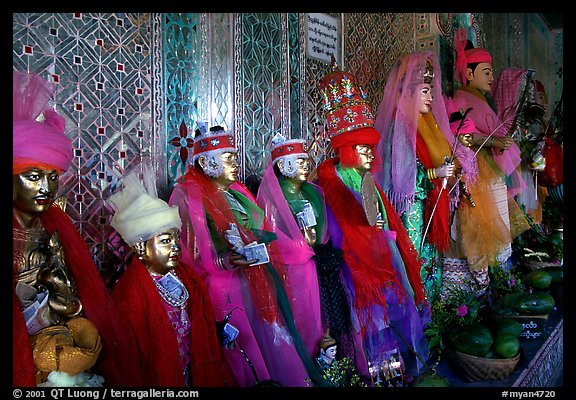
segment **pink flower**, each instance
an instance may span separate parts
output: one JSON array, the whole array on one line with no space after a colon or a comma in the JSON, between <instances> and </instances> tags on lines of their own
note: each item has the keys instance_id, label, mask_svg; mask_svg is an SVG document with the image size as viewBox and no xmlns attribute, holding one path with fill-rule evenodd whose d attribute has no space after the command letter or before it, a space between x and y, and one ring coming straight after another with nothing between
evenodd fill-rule
<instances>
[{"instance_id":1,"label":"pink flower","mask_svg":"<svg viewBox=\"0 0 576 400\"><path fill-rule=\"evenodd\" d=\"M509 281L509 285L512 287L513 285L514 287L516 283L514 278L512 277Z\"/></svg>"},{"instance_id":2,"label":"pink flower","mask_svg":"<svg viewBox=\"0 0 576 400\"><path fill-rule=\"evenodd\" d=\"M456 313L459 317L463 317L468 314L468 309L466 305L464 303L457 308Z\"/></svg>"}]
</instances>

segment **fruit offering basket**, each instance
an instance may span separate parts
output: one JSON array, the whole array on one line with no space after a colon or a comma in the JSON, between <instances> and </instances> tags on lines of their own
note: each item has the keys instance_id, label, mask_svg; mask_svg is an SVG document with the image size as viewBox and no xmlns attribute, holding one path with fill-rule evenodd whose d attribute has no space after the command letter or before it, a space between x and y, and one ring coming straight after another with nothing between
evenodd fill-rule
<instances>
[{"instance_id":1,"label":"fruit offering basket","mask_svg":"<svg viewBox=\"0 0 576 400\"><path fill-rule=\"evenodd\" d=\"M486 380L499 380L507 378L515 369L521 357L520 350L513 358L489 358L479 357L463 353L446 347L445 352L446 358L454 370L462 376L466 381L470 382Z\"/></svg>"},{"instance_id":2,"label":"fruit offering basket","mask_svg":"<svg viewBox=\"0 0 576 400\"><path fill-rule=\"evenodd\" d=\"M532 271L544 269L545 270L549 268L555 268L562 267L562 265L560 261L555 260L554 262L550 261L549 261L528 260L523 262L522 267L528 271Z\"/></svg>"}]
</instances>

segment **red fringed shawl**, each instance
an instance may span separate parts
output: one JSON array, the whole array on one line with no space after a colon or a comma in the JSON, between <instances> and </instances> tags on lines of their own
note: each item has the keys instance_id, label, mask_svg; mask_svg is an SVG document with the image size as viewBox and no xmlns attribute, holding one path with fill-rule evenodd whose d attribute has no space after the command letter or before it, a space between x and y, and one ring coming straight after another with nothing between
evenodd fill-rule
<instances>
[{"instance_id":1,"label":"red fringed shawl","mask_svg":"<svg viewBox=\"0 0 576 400\"><path fill-rule=\"evenodd\" d=\"M47 211L41 214L41 222L50 235L57 230L64 250L66 265L76 284L78 295L83 305L83 315L96 326L101 337L103 347L93 371L105 378L104 385L116 387L133 386L143 386L144 382L141 377L136 361L137 353L128 325L115 306L101 276L93 261L88 246L67 214L54 203ZM35 372L27 330L18 298L13 295L13 326L14 338L13 361L14 368L13 377L13 386L35 386ZM14 226L19 223L14 219Z\"/></svg>"},{"instance_id":2,"label":"red fringed shawl","mask_svg":"<svg viewBox=\"0 0 576 400\"><path fill-rule=\"evenodd\" d=\"M326 202L332 211L337 222L342 231L342 249L344 253L344 258L350 270L354 285L355 297L355 306L360 316L363 316L362 329L365 330L370 318L370 306L374 304L381 304L386 311L386 301L384 295L386 289L395 290L401 298L406 295L397 277L392 265L391 252L381 230L375 226L369 226L363 208L347 186L341 180L336 173L336 164L339 158L332 158L322 163L318 169L318 181L325 194ZM400 218L378 185L376 185L384 204L390 230L396 232L396 243L404 263L409 281L414 292L416 306L426 303L423 286L420 277L421 261Z\"/></svg>"},{"instance_id":3,"label":"red fringed shawl","mask_svg":"<svg viewBox=\"0 0 576 400\"><path fill-rule=\"evenodd\" d=\"M112 292L113 298L135 333L140 359L139 369L143 372L147 387L181 387L185 386L176 334L163 305L162 300L148 271L141 261L134 257L130 265L118 281ZM190 370L192 387L234 386L233 379L217 338L214 313L207 289L202 281L188 266L181 264L174 270L189 292L187 310L191 325L190 338Z\"/></svg>"}]
</instances>

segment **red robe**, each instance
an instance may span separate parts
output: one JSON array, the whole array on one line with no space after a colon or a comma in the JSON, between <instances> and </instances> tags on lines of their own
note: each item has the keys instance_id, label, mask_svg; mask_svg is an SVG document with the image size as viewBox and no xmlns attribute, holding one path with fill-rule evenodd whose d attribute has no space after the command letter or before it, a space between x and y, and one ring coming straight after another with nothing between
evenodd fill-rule
<instances>
[{"instance_id":1,"label":"red robe","mask_svg":"<svg viewBox=\"0 0 576 400\"><path fill-rule=\"evenodd\" d=\"M181 387L185 386L178 345L175 332L164 307L162 299L148 271L135 256L131 264L119 279L112 292L113 299L130 324L135 334L139 355L140 369L144 376L146 387ZM184 264L181 264L174 270L189 292L187 310L191 325L190 368L192 387L235 386L216 334L215 317L207 289L204 284L192 269Z\"/></svg>"},{"instance_id":2,"label":"red robe","mask_svg":"<svg viewBox=\"0 0 576 400\"><path fill-rule=\"evenodd\" d=\"M343 242L344 258L350 269L354 286L355 306L358 313L365 316L360 323L363 331L371 319L370 312L370 305L380 303L386 311L386 302L383 291L388 288L396 291L400 299L406 295L392 267L391 251L383 239L382 231L375 225L369 226L363 208L348 188L337 175L336 168L339 158L333 158L324 161L318 168L318 181L325 194L326 201L343 233ZM406 268L406 273L414 294L414 302L417 307L421 305L428 307L420 274L421 260L400 218L380 187L376 185L384 206L390 229L396 232L396 243Z\"/></svg>"}]
</instances>

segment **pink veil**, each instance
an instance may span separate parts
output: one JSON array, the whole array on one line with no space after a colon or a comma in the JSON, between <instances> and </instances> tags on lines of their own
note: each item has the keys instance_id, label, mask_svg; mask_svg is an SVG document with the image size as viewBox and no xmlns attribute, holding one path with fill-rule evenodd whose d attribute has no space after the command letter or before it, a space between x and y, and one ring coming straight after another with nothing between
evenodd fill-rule
<instances>
[{"instance_id":1,"label":"pink veil","mask_svg":"<svg viewBox=\"0 0 576 400\"><path fill-rule=\"evenodd\" d=\"M55 85L41 78L37 75L29 73L13 70L13 121L24 120L34 120L40 115L48 103L55 90Z\"/></svg>"},{"instance_id":2,"label":"pink veil","mask_svg":"<svg viewBox=\"0 0 576 400\"><path fill-rule=\"evenodd\" d=\"M393 65L388 76L383 97L376 115L375 128L379 131L381 138L377 146L377 151L382 157L382 170L374 173L376 181L382 188L399 214L404 212L414 200L416 181L416 141L419 111L416 97L419 93L417 86L424 83L424 73L426 69L426 59L430 60L434 69L434 76L432 82L432 93L433 97L432 112L439 128L453 150L455 145L455 137L451 130L442 92L441 71L437 57L432 51L422 51L402 55ZM473 171L472 163L474 158L468 154L471 150L458 144L456 155L460 160L465 170ZM458 157L459 152L463 157Z\"/></svg>"},{"instance_id":3,"label":"pink veil","mask_svg":"<svg viewBox=\"0 0 576 400\"><path fill-rule=\"evenodd\" d=\"M270 162L263 176L257 195L257 202L264 211L267 218L278 237L277 244L287 268L290 284L290 292L295 322L302 335L307 349L311 355L316 353L318 343L323 334L320 313L320 297L316 267L313 257L315 253L312 247L308 245L298 225L284 196L274 169L275 162ZM325 232L317 232L318 237L321 237L323 241L327 241L326 224L323 224Z\"/></svg>"},{"instance_id":4,"label":"pink veil","mask_svg":"<svg viewBox=\"0 0 576 400\"><path fill-rule=\"evenodd\" d=\"M497 78L493 82L490 93L497 108L497 113L507 130L509 129L512 124L514 115L523 92L526 87L526 83L528 83L529 96L533 91L532 82L527 82L527 75L529 71L524 69L506 68L500 72Z\"/></svg>"},{"instance_id":5,"label":"pink veil","mask_svg":"<svg viewBox=\"0 0 576 400\"><path fill-rule=\"evenodd\" d=\"M292 241L297 242L297 247L309 247L295 219L283 194L277 177L274 170L274 163L270 162L264 174L258 190L257 200L273 227L275 232L279 231L283 233ZM300 263L299 259L308 256L308 254L297 255L295 254L286 254L284 259L286 263ZM326 224L324 224L324 232L317 232L318 236L323 238L323 243L327 242L326 233ZM312 183L307 183L313 185L321 192L321 188Z\"/></svg>"}]
</instances>

